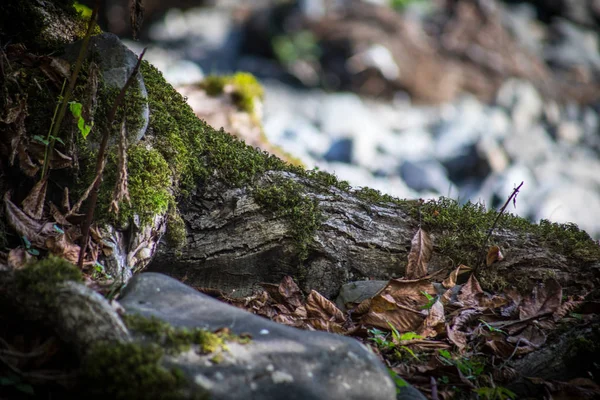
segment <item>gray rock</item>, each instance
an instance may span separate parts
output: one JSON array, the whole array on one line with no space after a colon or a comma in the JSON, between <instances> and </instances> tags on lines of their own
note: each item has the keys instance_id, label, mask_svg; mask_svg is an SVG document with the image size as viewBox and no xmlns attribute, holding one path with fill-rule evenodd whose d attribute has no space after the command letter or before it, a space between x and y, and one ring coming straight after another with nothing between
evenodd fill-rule
<instances>
[{"instance_id":1,"label":"gray rock","mask_svg":"<svg viewBox=\"0 0 600 400\"><path fill-rule=\"evenodd\" d=\"M449 180L447 176L447 172L441 164L434 160L427 161L405 161L400 168L400 173L403 179L410 188L418 192L431 191L450 197L454 197L458 192L456 188Z\"/></svg>"},{"instance_id":2,"label":"gray rock","mask_svg":"<svg viewBox=\"0 0 600 400\"><path fill-rule=\"evenodd\" d=\"M125 84L138 61L138 57L122 43L118 37L111 33L103 33L91 37L88 47L87 54L97 54L99 58L99 64L104 82L108 87L120 90ZM149 122L149 108L146 102L141 109L141 117L144 122L137 132L128 132L131 138L131 142L137 142L144 136ZM75 62L78 56L81 46L82 41L78 41L69 46L65 50L65 58L71 62ZM129 90L138 90L144 99L148 97L141 72L137 76Z\"/></svg>"},{"instance_id":3,"label":"gray rock","mask_svg":"<svg viewBox=\"0 0 600 400\"><path fill-rule=\"evenodd\" d=\"M362 281L350 282L342 286L338 296L336 299L336 305L343 311L347 310L346 305L349 304L356 304L361 302L364 300L371 298L387 285L388 281L378 280L366 280Z\"/></svg>"},{"instance_id":4,"label":"gray rock","mask_svg":"<svg viewBox=\"0 0 600 400\"><path fill-rule=\"evenodd\" d=\"M123 291L120 301L126 312L156 317L176 327L199 328L214 330L227 327L235 334L247 333L252 336L251 342L243 345L231 341L219 364L210 362L211 355L180 356L169 360L167 365L179 367L188 379L202 392L208 390L212 399L317 400L338 399L375 400L396 399L396 391L385 367L365 346L353 339L323 332L309 332L278 324L224 303L200 293L178 281L164 275L153 273L144 273L134 277Z\"/></svg>"},{"instance_id":5,"label":"gray rock","mask_svg":"<svg viewBox=\"0 0 600 400\"><path fill-rule=\"evenodd\" d=\"M532 84L526 81L515 79L509 79L499 88L496 100L497 104L509 111L512 117L514 129L518 133L526 132L540 117L543 111L543 102L540 95Z\"/></svg>"},{"instance_id":6,"label":"gray rock","mask_svg":"<svg viewBox=\"0 0 600 400\"><path fill-rule=\"evenodd\" d=\"M353 139L349 138L342 138L333 142L331 146L328 151L324 154L323 158L327 161L332 162L336 162L351 163L353 156Z\"/></svg>"},{"instance_id":7,"label":"gray rock","mask_svg":"<svg viewBox=\"0 0 600 400\"><path fill-rule=\"evenodd\" d=\"M539 163L551 158L556 151L557 146L544 128L538 125L530 129L526 132L515 133L506 138L503 144L508 155L513 159L530 165Z\"/></svg>"}]
</instances>

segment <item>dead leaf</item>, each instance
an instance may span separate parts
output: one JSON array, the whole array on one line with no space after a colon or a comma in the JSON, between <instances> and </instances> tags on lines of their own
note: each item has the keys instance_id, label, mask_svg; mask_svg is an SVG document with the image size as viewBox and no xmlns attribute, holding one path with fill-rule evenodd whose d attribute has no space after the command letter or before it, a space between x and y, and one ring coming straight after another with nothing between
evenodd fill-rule
<instances>
[{"instance_id":1,"label":"dead leaf","mask_svg":"<svg viewBox=\"0 0 600 400\"><path fill-rule=\"evenodd\" d=\"M554 278L547 279L542 285L533 288L531 295L525 299L519 308L519 319L523 320L526 319L557 311L560 306L562 299L562 288L558 282Z\"/></svg>"},{"instance_id":2,"label":"dead leaf","mask_svg":"<svg viewBox=\"0 0 600 400\"><path fill-rule=\"evenodd\" d=\"M310 318L319 318L325 321L330 321L340 323L344 323L346 319L343 313L338 309L336 305L313 289L308 296L305 307L306 307L307 316Z\"/></svg>"},{"instance_id":3,"label":"dead leaf","mask_svg":"<svg viewBox=\"0 0 600 400\"><path fill-rule=\"evenodd\" d=\"M52 222L41 223L37 220L30 217L14 204L10 200L9 192L6 192L4 199L7 223L8 222L21 237L25 237L35 246L41 248L45 248L45 241L50 236L56 235L57 233Z\"/></svg>"},{"instance_id":4,"label":"dead leaf","mask_svg":"<svg viewBox=\"0 0 600 400\"><path fill-rule=\"evenodd\" d=\"M442 282L442 285L447 289L449 289L453 287L457 284L458 276L464 273L468 272L472 270L471 268L463 264L460 264L456 269L452 271L450 275Z\"/></svg>"},{"instance_id":5,"label":"dead leaf","mask_svg":"<svg viewBox=\"0 0 600 400\"><path fill-rule=\"evenodd\" d=\"M47 238L45 244L48 250L53 254L65 259L73 264L77 264L78 258L79 260L80 247L69 240L66 234L61 234L57 236L51 236Z\"/></svg>"},{"instance_id":6,"label":"dead leaf","mask_svg":"<svg viewBox=\"0 0 600 400\"><path fill-rule=\"evenodd\" d=\"M42 218L45 199L46 195L47 181L47 174L46 177L38 181L30 191L26 198L22 201L23 211L31 217L38 220Z\"/></svg>"},{"instance_id":7,"label":"dead leaf","mask_svg":"<svg viewBox=\"0 0 600 400\"><path fill-rule=\"evenodd\" d=\"M427 275L427 268L429 260L431 259L433 247L432 241L428 233L421 228L420 227L412 240L410 252L408 256L408 262L405 275L406 279L416 279Z\"/></svg>"},{"instance_id":8,"label":"dead leaf","mask_svg":"<svg viewBox=\"0 0 600 400\"><path fill-rule=\"evenodd\" d=\"M486 265L489 266L498 261L503 261L504 257L499 246L494 245L490 247L486 256Z\"/></svg>"},{"instance_id":9,"label":"dead leaf","mask_svg":"<svg viewBox=\"0 0 600 400\"><path fill-rule=\"evenodd\" d=\"M466 348L467 344L467 335L463 332L453 329L448 323L446 326L446 330L449 341L457 347L460 352L461 352Z\"/></svg>"},{"instance_id":10,"label":"dead leaf","mask_svg":"<svg viewBox=\"0 0 600 400\"><path fill-rule=\"evenodd\" d=\"M484 293L477 279L473 273L469 278L467 282L463 285L459 294L458 299L466 306L472 307L473 306L480 306L480 300L484 294Z\"/></svg>"},{"instance_id":11,"label":"dead leaf","mask_svg":"<svg viewBox=\"0 0 600 400\"><path fill-rule=\"evenodd\" d=\"M426 338L432 337L436 337L445 330L445 321L444 306L438 299L428 311L429 312L423 323L422 327L418 334Z\"/></svg>"}]
</instances>

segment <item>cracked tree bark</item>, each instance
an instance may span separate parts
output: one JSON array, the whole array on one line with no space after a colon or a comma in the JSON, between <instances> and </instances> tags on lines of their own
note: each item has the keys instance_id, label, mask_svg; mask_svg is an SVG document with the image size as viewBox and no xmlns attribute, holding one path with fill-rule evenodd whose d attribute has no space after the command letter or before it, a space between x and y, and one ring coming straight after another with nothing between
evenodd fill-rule
<instances>
[{"instance_id":1,"label":"cracked tree bark","mask_svg":"<svg viewBox=\"0 0 600 400\"><path fill-rule=\"evenodd\" d=\"M285 219L260 206L254 199L250 188L228 189L217 185L197 192L181 209L188 231L188 243L180 252L169 248L162 243L147 270L166 273L196 287L217 288L234 295L248 295L256 283L263 282L278 283L285 274L295 277L304 291L316 290L329 297L334 296L342 284L352 280L371 279L386 279L403 276L412 239L420 222L408 215L406 208L396 204L372 204L352 194L333 187L325 188L318 182L279 172L269 172L259 179L257 185L266 185L283 174L306 188L306 196L317 201L324 218L320 228L315 234L305 261L299 261L291 230ZM586 263L566 257L555 250L551 244L528 234L500 229L493 234L494 242L503 248L505 259L492 267L495 273L504 274L509 282L526 281L531 286L553 275L568 293L570 288L589 287L600 282L600 260L591 260ZM429 273L450 269L462 262L439 254L434 246L434 254L429 266ZM434 245L441 235L432 233Z\"/></svg>"}]
</instances>

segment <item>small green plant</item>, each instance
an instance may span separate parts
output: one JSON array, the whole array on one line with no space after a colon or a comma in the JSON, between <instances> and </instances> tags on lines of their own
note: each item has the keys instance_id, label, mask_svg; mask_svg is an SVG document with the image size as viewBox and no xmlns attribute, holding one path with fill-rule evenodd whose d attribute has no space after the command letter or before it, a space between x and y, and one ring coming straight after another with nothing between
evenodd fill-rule
<instances>
[{"instance_id":1,"label":"small green plant","mask_svg":"<svg viewBox=\"0 0 600 400\"><path fill-rule=\"evenodd\" d=\"M40 254L38 250L32 247L32 244L26 236L21 236L26 252L33 256L37 256Z\"/></svg>"},{"instance_id":2,"label":"small green plant","mask_svg":"<svg viewBox=\"0 0 600 400\"><path fill-rule=\"evenodd\" d=\"M444 349L437 351L441 358L442 362L448 365L452 365L456 366L459 371L469 380L474 381L484 372L485 367L484 363L476 359L470 359L466 357L462 357L458 358L452 356L450 352Z\"/></svg>"},{"instance_id":3,"label":"small green plant","mask_svg":"<svg viewBox=\"0 0 600 400\"><path fill-rule=\"evenodd\" d=\"M392 341L387 340L387 333L383 331L376 328L372 328L367 331L373 336L369 339L374 342L377 347L381 350L389 349L393 349L395 346Z\"/></svg>"},{"instance_id":4,"label":"small green plant","mask_svg":"<svg viewBox=\"0 0 600 400\"><path fill-rule=\"evenodd\" d=\"M428 302L420 308L423 310L428 309L430 309L437 300L437 298L431 295L424 291L421 291L421 295L422 294L426 297Z\"/></svg>"},{"instance_id":5,"label":"small green plant","mask_svg":"<svg viewBox=\"0 0 600 400\"><path fill-rule=\"evenodd\" d=\"M504 331L500 329L494 327L490 325L486 322L484 320L480 319L479 321L491 332L496 332L501 333L506 335L508 334Z\"/></svg>"},{"instance_id":6,"label":"small green plant","mask_svg":"<svg viewBox=\"0 0 600 400\"><path fill-rule=\"evenodd\" d=\"M87 124L85 120L82 116L82 104L78 102L72 101L69 104L69 108L72 114L77 120L77 126L83 138L86 139L90 132L93 126L93 120L91 124Z\"/></svg>"},{"instance_id":7,"label":"small green plant","mask_svg":"<svg viewBox=\"0 0 600 400\"><path fill-rule=\"evenodd\" d=\"M111 275L106 272L104 266L97 261L96 261L94 265L93 266L94 270L92 274L92 278L95 279L102 278L111 279L112 277Z\"/></svg>"},{"instance_id":8,"label":"small green plant","mask_svg":"<svg viewBox=\"0 0 600 400\"><path fill-rule=\"evenodd\" d=\"M516 399L516 394L508 389L504 387L500 386L496 386L494 387L481 387L473 390L479 397L488 400L512 400Z\"/></svg>"},{"instance_id":9,"label":"small green plant","mask_svg":"<svg viewBox=\"0 0 600 400\"><path fill-rule=\"evenodd\" d=\"M395 372L392 369L388 368L388 372L390 376L394 382L396 386L396 393L399 394L403 388L408 386L408 383L401 377Z\"/></svg>"}]
</instances>

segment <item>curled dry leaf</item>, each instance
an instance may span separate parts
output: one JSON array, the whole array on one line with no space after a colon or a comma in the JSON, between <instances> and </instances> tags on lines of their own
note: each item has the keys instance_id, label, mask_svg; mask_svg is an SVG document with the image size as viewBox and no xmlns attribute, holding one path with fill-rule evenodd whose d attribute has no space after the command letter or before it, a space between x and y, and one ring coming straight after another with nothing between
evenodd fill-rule
<instances>
[{"instance_id":1,"label":"curled dry leaf","mask_svg":"<svg viewBox=\"0 0 600 400\"><path fill-rule=\"evenodd\" d=\"M65 234L61 234L56 236L51 236L47 238L45 243L48 250L53 254L60 257L65 259L73 264L77 263L79 257L80 247L72 242Z\"/></svg>"},{"instance_id":2,"label":"curled dry leaf","mask_svg":"<svg viewBox=\"0 0 600 400\"><path fill-rule=\"evenodd\" d=\"M42 218L47 186L47 175L46 177L38 181L30 191L26 198L22 201L23 211L31 217L38 220Z\"/></svg>"},{"instance_id":3,"label":"curled dry leaf","mask_svg":"<svg viewBox=\"0 0 600 400\"><path fill-rule=\"evenodd\" d=\"M461 352L466 348L467 344L467 335L463 332L453 329L448 323L446 326L446 330L449 341L453 344L458 348L459 352Z\"/></svg>"},{"instance_id":4,"label":"curled dry leaf","mask_svg":"<svg viewBox=\"0 0 600 400\"><path fill-rule=\"evenodd\" d=\"M307 297L306 305L305 305L307 314L309 318L318 318L327 321L331 321L339 323L344 323L346 319L343 313L338 309L336 305L313 289Z\"/></svg>"},{"instance_id":5,"label":"curled dry leaf","mask_svg":"<svg viewBox=\"0 0 600 400\"><path fill-rule=\"evenodd\" d=\"M433 246L432 241L428 233L421 228L420 227L412 240L410 252L408 256L408 262L405 275L406 279L416 279L427 275L427 267L432 255Z\"/></svg>"},{"instance_id":6,"label":"curled dry leaf","mask_svg":"<svg viewBox=\"0 0 600 400\"><path fill-rule=\"evenodd\" d=\"M498 261L503 261L504 257L499 246L494 245L490 247L486 256L486 265L489 266Z\"/></svg>"},{"instance_id":7,"label":"curled dry leaf","mask_svg":"<svg viewBox=\"0 0 600 400\"><path fill-rule=\"evenodd\" d=\"M444 306L438 299L428 311L429 311L427 316L423 322L423 326L418 334L426 338L431 337L435 337L441 333L445 330L445 323Z\"/></svg>"},{"instance_id":8,"label":"curled dry leaf","mask_svg":"<svg viewBox=\"0 0 600 400\"><path fill-rule=\"evenodd\" d=\"M9 192L7 192L4 197L6 216L8 222L21 237L25 237L36 247L44 248L46 239L57 234L57 233L52 222L41 223L37 220L30 217L12 202L10 200Z\"/></svg>"},{"instance_id":9,"label":"curled dry leaf","mask_svg":"<svg viewBox=\"0 0 600 400\"><path fill-rule=\"evenodd\" d=\"M422 292L434 297L437 293L432 283L425 279L412 280L392 279L388 283L378 294L371 299L369 312L360 319L362 323L385 329L389 329L388 321L399 331L404 332L418 330L421 326L424 319L421 309L426 303L427 300Z\"/></svg>"},{"instance_id":10,"label":"curled dry leaf","mask_svg":"<svg viewBox=\"0 0 600 400\"><path fill-rule=\"evenodd\" d=\"M471 268L463 264L460 264L456 269L452 271L448 277L442 282L442 284L445 288L449 289L453 287L457 284L458 276L464 273L468 272L472 270Z\"/></svg>"}]
</instances>

